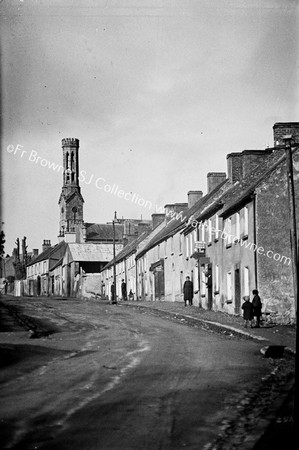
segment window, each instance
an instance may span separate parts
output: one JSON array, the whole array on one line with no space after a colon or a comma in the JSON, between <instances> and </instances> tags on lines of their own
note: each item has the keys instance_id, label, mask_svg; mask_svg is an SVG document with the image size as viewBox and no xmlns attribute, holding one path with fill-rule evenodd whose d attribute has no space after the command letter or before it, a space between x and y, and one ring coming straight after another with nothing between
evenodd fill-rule
<instances>
[{"instance_id":1,"label":"window","mask_svg":"<svg viewBox=\"0 0 299 450\"><path fill-rule=\"evenodd\" d=\"M249 229L248 224L248 207L245 207L244 210L244 236L248 236L248 227Z\"/></svg>"},{"instance_id":2,"label":"window","mask_svg":"<svg viewBox=\"0 0 299 450\"><path fill-rule=\"evenodd\" d=\"M160 259L160 244L158 245L157 254L157 259Z\"/></svg>"},{"instance_id":3,"label":"window","mask_svg":"<svg viewBox=\"0 0 299 450\"><path fill-rule=\"evenodd\" d=\"M215 241L219 239L219 217L216 213L215 222Z\"/></svg>"},{"instance_id":4,"label":"window","mask_svg":"<svg viewBox=\"0 0 299 450\"><path fill-rule=\"evenodd\" d=\"M204 242L205 240L205 223L201 222L201 241Z\"/></svg>"},{"instance_id":5,"label":"window","mask_svg":"<svg viewBox=\"0 0 299 450\"><path fill-rule=\"evenodd\" d=\"M194 276L194 290L195 292L199 290L199 284L198 275L198 271L196 267L194 275L192 270L192 276Z\"/></svg>"},{"instance_id":6,"label":"window","mask_svg":"<svg viewBox=\"0 0 299 450\"><path fill-rule=\"evenodd\" d=\"M239 241L240 239L240 214L238 213L236 213L236 217L235 234L235 239Z\"/></svg>"},{"instance_id":7,"label":"window","mask_svg":"<svg viewBox=\"0 0 299 450\"><path fill-rule=\"evenodd\" d=\"M229 272L227 274L227 300L232 300L232 274L233 273Z\"/></svg>"},{"instance_id":8,"label":"window","mask_svg":"<svg viewBox=\"0 0 299 450\"><path fill-rule=\"evenodd\" d=\"M183 237L180 233L179 238L179 253L182 253L182 241Z\"/></svg>"},{"instance_id":9,"label":"window","mask_svg":"<svg viewBox=\"0 0 299 450\"><path fill-rule=\"evenodd\" d=\"M189 235L185 236L185 240L186 256L188 259L189 255L189 236L187 236Z\"/></svg>"},{"instance_id":10,"label":"window","mask_svg":"<svg viewBox=\"0 0 299 450\"><path fill-rule=\"evenodd\" d=\"M144 269L146 272L147 268L147 259L145 255L144 260Z\"/></svg>"},{"instance_id":11,"label":"window","mask_svg":"<svg viewBox=\"0 0 299 450\"><path fill-rule=\"evenodd\" d=\"M167 240L165 240L164 243L164 257L167 257Z\"/></svg>"},{"instance_id":12,"label":"window","mask_svg":"<svg viewBox=\"0 0 299 450\"><path fill-rule=\"evenodd\" d=\"M43 264L43 273L47 272L46 271L46 261L44 261Z\"/></svg>"},{"instance_id":13,"label":"window","mask_svg":"<svg viewBox=\"0 0 299 450\"><path fill-rule=\"evenodd\" d=\"M250 295L249 282L249 271L248 267L244 267L244 295L246 296Z\"/></svg>"},{"instance_id":14,"label":"window","mask_svg":"<svg viewBox=\"0 0 299 450\"><path fill-rule=\"evenodd\" d=\"M219 266L220 265L216 265L215 268L215 292L219 292L220 279Z\"/></svg>"},{"instance_id":15,"label":"window","mask_svg":"<svg viewBox=\"0 0 299 450\"><path fill-rule=\"evenodd\" d=\"M232 240L231 220L231 219L232 218L227 218L229 219L226 219L225 233L226 233L225 237L227 241L226 244L226 246L231 246Z\"/></svg>"},{"instance_id":16,"label":"window","mask_svg":"<svg viewBox=\"0 0 299 450\"><path fill-rule=\"evenodd\" d=\"M205 296L206 290L206 279L205 270L205 266L202 266L201 273L201 295L204 296Z\"/></svg>"},{"instance_id":17,"label":"window","mask_svg":"<svg viewBox=\"0 0 299 450\"><path fill-rule=\"evenodd\" d=\"M173 255L174 251L174 238L172 235L171 240L171 252Z\"/></svg>"},{"instance_id":18,"label":"window","mask_svg":"<svg viewBox=\"0 0 299 450\"><path fill-rule=\"evenodd\" d=\"M211 244L212 242L212 222L209 218L208 223L208 243Z\"/></svg>"},{"instance_id":19,"label":"window","mask_svg":"<svg viewBox=\"0 0 299 450\"><path fill-rule=\"evenodd\" d=\"M189 236L190 242L190 250L189 248L190 254L192 254L193 248L193 233L191 232Z\"/></svg>"}]
</instances>

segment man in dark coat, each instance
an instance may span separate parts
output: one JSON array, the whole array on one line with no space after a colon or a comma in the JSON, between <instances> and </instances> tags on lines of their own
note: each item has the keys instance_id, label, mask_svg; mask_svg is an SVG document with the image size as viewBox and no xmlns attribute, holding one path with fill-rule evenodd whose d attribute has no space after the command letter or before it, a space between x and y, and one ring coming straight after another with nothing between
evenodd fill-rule
<instances>
[{"instance_id":1,"label":"man in dark coat","mask_svg":"<svg viewBox=\"0 0 299 450\"><path fill-rule=\"evenodd\" d=\"M253 314L255 318L256 316L256 327L260 327L260 320L262 312L261 313L262 307L262 305L261 300L258 294L258 290L253 290L252 293L254 296L252 301L253 309Z\"/></svg>"},{"instance_id":2,"label":"man in dark coat","mask_svg":"<svg viewBox=\"0 0 299 450\"><path fill-rule=\"evenodd\" d=\"M185 280L183 288L185 307L187 303L187 301L189 301L189 305L192 305L193 297L193 284L191 280L190 282L190 278L188 275L186 278L186 282Z\"/></svg>"},{"instance_id":3,"label":"man in dark coat","mask_svg":"<svg viewBox=\"0 0 299 450\"><path fill-rule=\"evenodd\" d=\"M112 303L116 303L115 292L115 288L114 283L112 283L111 288L111 301Z\"/></svg>"},{"instance_id":4,"label":"man in dark coat","mask_svg":"<svg viewBox=\"0 0 299 450\"><path fill-rule=\"evenodd\" d=\"M123 301L127 300L127 291L126 284L124 280L125 279L122 279L121 288L122 296L122 300L125 300Z\"/></svg>"}]
</instances>

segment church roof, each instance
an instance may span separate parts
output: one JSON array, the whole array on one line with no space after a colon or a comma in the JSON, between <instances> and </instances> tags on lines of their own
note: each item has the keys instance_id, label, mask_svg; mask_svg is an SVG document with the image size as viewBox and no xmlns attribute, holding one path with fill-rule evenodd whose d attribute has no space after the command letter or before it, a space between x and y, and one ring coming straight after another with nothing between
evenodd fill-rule
<instances>
[{"instance_id":1,"label":"church roof","mask_svg":"<svg viewBox=\"0 0 299 450\"><path fill-rule=\"evenodd\" d=\"M86 227L86 241L113 241L113 224L103 224L89 223L85 223ZM121 224L115 224L115 237L116 241L122 241L124 226Z\"/></svg>"}]
</instances>

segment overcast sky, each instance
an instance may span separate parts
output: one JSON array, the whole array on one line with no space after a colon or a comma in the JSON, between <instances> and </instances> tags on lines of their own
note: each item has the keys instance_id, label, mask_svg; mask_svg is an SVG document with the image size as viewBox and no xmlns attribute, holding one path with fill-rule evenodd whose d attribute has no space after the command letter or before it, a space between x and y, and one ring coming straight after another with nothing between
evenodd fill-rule
<instances>
[{"instance_id":1,"label":"overcast sky","mask_svg":"<svg viewBox=\"0 0 299 450\"><path fill-rule=\"evenodd\" d=\"M275 122L298 121L298 2L293 0L26 0L5 0L1 2L2 60L2 211L7 244L5 252L11 254L15 239L27 236L28 250L40 248L44 238L56 244L59 227L59 212L58 201L62 185L62 172L45 164L62 164L61 140L68 136L80 139L80 169L85 171L85 181L81 176L81 191L84 198L84 221L102 223L112 220L115 209L119 217L149 219L156 209L168 203L186 202L188 190L206 190L206 174L212 171L226 171L226 155L231 152L273 146L272 126ZM147 208L117 197L96 187L95 180L102 179L97 186L117 184L121 189L147 201ZM18 144L23 153L15 150Z\"/></svg>"}]
</instances>

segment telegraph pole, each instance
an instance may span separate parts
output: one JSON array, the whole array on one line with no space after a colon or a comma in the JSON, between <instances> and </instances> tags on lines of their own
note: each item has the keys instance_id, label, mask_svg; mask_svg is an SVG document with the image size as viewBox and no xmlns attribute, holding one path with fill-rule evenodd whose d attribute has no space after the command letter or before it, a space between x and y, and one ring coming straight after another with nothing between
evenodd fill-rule
<instances>
[{"instance_id":1,"label":"telegraph pole","mask_svg":"<svg viewBox=\"0 0 299 450\"><path fill-rule=\"evenodd\" d=\"M295 391L294 418L294 429L298 429L299 421L298 400L296 399L296 395L298 387L299 377L299 362L297 353L299 348L298 321L298 308L299 298L298 279L299 275L298 262L298 247L297 232L296 209L295 191L294 184L293 169L292 146L292 135L286 135L283 139L285 143L285 150L287 170L288 199L289 203L290 236L292 260L293 279L296 316L296 345L295 368Z\"/></svg>"},{"instance_id":2,"label":"telegraph pole","mask_svg":"<svg viewBox=\"0 0 299 450\"><path fill-rule=\"evenodd\" d=\"M113 293L112 304L117 304L116 287L116 261L115 236L115 222L118 222L117 218L117 214L115 210L114 217L114 218L112 222L113 226L113 276L114 288Z\"/></svg>"}]
</instances>

